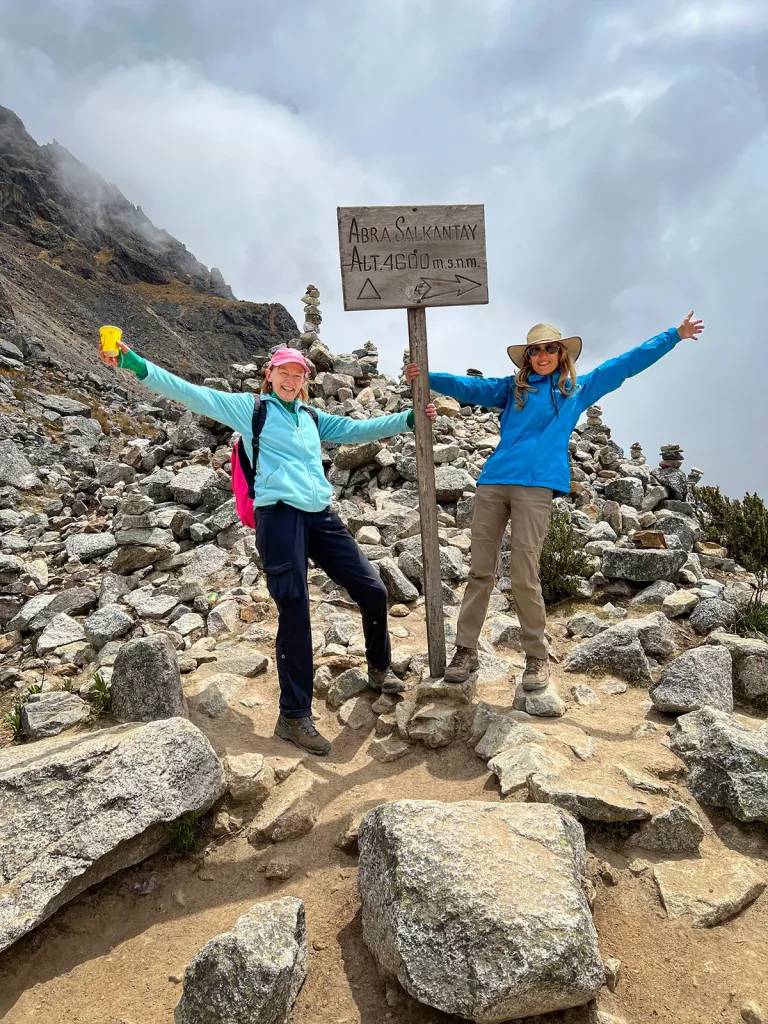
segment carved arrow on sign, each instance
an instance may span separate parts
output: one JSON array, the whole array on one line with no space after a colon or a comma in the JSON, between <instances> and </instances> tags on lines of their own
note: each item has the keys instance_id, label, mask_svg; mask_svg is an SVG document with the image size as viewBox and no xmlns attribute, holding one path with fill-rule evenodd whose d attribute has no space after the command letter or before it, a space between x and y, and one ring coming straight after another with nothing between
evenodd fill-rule
<instances>
[{"instance_id":1,"label":"carved arrow on sign","mask_svg":"<svg viewBox=\"0 0 768 1024\"><path fill-rule=\"evenodd\" d=\"M419 287L421 299L434 298L448 294L454 294L458 297L481 286L481 283L456 273L452 279L422 277L423 288Z\"/></svg>"}]
</instances>

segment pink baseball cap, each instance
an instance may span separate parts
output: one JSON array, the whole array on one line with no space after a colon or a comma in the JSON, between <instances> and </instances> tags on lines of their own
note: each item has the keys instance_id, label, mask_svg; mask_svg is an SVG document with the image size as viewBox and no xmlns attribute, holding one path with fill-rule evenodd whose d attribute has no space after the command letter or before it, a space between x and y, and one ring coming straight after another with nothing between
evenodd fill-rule
<instances>
[{"instance_id":1,"label":"pink baseball cap","mask_svg":"<svg viewBox=\"0 0 768 1024\"><path fill-rule=\"evenodd\" d=\"M298 350L293 348L285 347L277 350L272 357L268 365L268 369L288 363L297 363L303 367L306 373L310 373L310 367L302 353Z\"/></svg>"}]
</instances>

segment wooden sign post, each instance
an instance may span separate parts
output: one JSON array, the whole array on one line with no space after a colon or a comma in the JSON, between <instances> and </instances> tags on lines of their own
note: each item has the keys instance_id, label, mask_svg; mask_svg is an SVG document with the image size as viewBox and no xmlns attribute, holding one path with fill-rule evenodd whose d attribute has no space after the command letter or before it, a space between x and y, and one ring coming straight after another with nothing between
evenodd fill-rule
<instances>
[{"instance_id":1,"label":"wooden sign post","mask_svg":"<svg viewBox=\"0 0 768 1024\"><path fill-rule=\"evenodd\" d=\"M361 207L337 208L344 308L348 310L407 308L410 359L420 367L421 374L414 382L413 389L427 632L430 673L435 679L444 676L446 660L432 431L426 412L430 394L426 320L426 307L488 303L484 210L483 205L412 207Z\"/></svg>"}]
</instances>

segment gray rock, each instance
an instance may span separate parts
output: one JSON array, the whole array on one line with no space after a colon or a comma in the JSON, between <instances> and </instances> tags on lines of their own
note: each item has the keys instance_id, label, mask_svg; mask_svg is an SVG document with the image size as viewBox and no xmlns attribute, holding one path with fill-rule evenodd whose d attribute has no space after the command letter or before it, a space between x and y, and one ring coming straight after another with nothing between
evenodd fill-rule
<instances>
[{"instance_id":1,"label":"gray rock","mask_svg":"<svg viewBox=\"0 0 768 1024\"><path fill-rule=\"evenodd\" d=\"M645 582L653 582L661 580L675 582L687 558L686 552L682 550L650 550L627 548L614 548L605 551L602 557L602 571L606 577L625 579L640 583Z\"/></svg>"},{"instance_id":2,"label":"gray rock","mask_svg":"<svg viewBox=\"0 0 768 1024\"><path fill-rule=\"evenodd\" d=\"M224 672L220 672L206 678L206 685L199 691L194 699L194 707L197 712L202 713L211 718L218 718L230 710L231 700L240 689L245 685L246 681L243 677Z\"/></svg>"},{"instance_id":3,"label":"gray rock","mask_svg":"<svg viewBox=\"0 0 768 1024\"><path fill-rule=\"evenodd\" d=\"M304 905L296 897L284 897L273 902L257 904L236 921L231 931L214 937L192 958L185 971L182 995L173 1015L176 1024L285 1024L307 975L308 953Z\"/></svg>"},{"instance_id":4,"label":"gray rock","mask_svg":"<svg viewBox=\"0 0 768 1024\"><path fill-rule=\"evenodd\" d=\"M89 642L98 648L110 641L115 640L123 636L133 628L134 624L132 617L115 604L107 604L89 616L84 623L84 629L85 635Z\"/></svg>"},{"instance_id":5,"label":"gray rock","mask_svg":"<svg viewBox=\"0 0 768 1024\"><path fill-rule=\"evenodd\" d=\"M179 597L173 594L161 593L150 586L134 590L126 596L125 602L131 606L141 618L152 619L161 619L170 614L179 603Z\"/></svg>"},{"instance_id":6,"label":"gray rock","mask_svg":"<svg viewBox=\"0 0 768 1024\"><path fill-rule=\"evenodd\" d=\"M135 639L122 645L115 661L112 682L112 713L119 722L138 722L177 717L186 714L177 655L174 646L166 634L160 633Z\"/></svg>"},{"instance_id":7,"label":"gray rock","mask_svg":"<svg viewBox=\"0 0 768 1024\"><path fill-rule=\"evenodd\" d=\"M217 480L216 472L208 467L194 464L183 468L173 479L170 483L170 488L174 498L178 502L191 506L198 506L203 500L203 495L205 488Z\"/></svg>"},{"instance_id":8,"label":"gray rock","mask_svg":"<svg viewBox=\"0 0 768 1024\"><path fill-rule=\"evenodd\" d=\"M692 859L659 863L654 868L654 878L669 918L690 918L694 927L711 927L729 920L758 898L766 888L766 884L754 871L746 858L730 856L716 860Z\"/></svg>"},{"instance_id":9,"label":"gray rock","mask_svg":"<svg viewBox=\"0 0 768 1024\"><path fill-rule=\"evenodd\" d=\"M85 640L86 636L83 626L64 612L54 616L43 631L37 641L36 650L39 655L43 655L63 646Z\"/></svg>"},{"instance_id":10,"label":"gray rock","mask_svg":"<svg viewBox=\"0 0 768 1024\"><path fill-rule=\"evenodd\" d=\"M8 747L0 751L0 847L3 851L3 872L0 878L0 951L13 943L91 885L157 852L171 839L166 825L187 812L205 812L224 792L224 769L205 736L189 722L176 719L145 725L128 725L80 735L43 740L31 746Z\"/></svg>"},{"instance_id":11,"label":"gray rock","mask_svg":"<svg viewBox=\"0 0 768 1024\"><path fill-rule=\"evenodd\" d=\"M136 470L132 467L122 463L114 462L109 462L100 467L97 474L97 478L101 484L107 487L113 487L119 482L132 483L136 476Z\"/></svg>"},{"instance_id":12,"label":"gray rock","mask_svg":"<svg viewBox=\"0 0 768 1024\"><path fill-rule=\"evenodd\" d=\"M662 604L662 608L665 614L670 618L677 618L691 613L697 606L700 600L697 595L688 591L680 590L672 594L665 597Z\"/></svg>"},{"instance_id":13,"label":"gray rock","mask_svg":"<svg viewBox=\"0 0 768 1024\"><path fill-rule=\"evenodd\" d=\"M564 663L564 670L568 672L590 672L598 670L612 672L629 682L650 683L652 679L647 655L657 658L668 658L675 652L674 635L670 623L662 613L656 612L639 619L626 620L583 642L569 653Z\"/></svg>"},{"instance_id":14,"label":"gray rock","mask_svg":"<svg viewBox=\"0 0 768 1024\"><path fill-rule=\"evenodd\" d=\"M380 441L373 441L362 444L352 445L343 445L339 447L334 458L334 465L338 468L344 470L354 470L374 460L383 447Z\"/></svg>"},{"instance_id":15,"label":"gray rock","mask_svg":"<svg viewBox=\"0 0 768 1024\"><path fill-rule=\"evenodd\" d=\"M490 640L493 645L520 651L522 650L522 629L519 618L502 614L493 617L488 624L488 631Z\"/></svg>"},{"instance_id":16,"label":"gray rock","mask_svg":"<svg viewBox=\"0 0 768 1024\"><path fill-rule=\"evenodd\" d=\"M703 805L728 808L735 817L744 822L759 821L768 823L768 724L754 732L726 713L709 707L705 707L679 718L669 733L671 749L684 761L688 770L687 787L696 800Z\"/></svg>"},{"instance_id":17,"label":"gray rock","mask_svg":"<svg viewBox=\"0 0 768 1024\"><path fill-rule=\"evenodd\" d=\"M83 562L89 562L113 551L117 546L117 541L111 533L73 534L65 540L65 546L68 556L72 559L77 559Z\"/></svg>"},{"instance_id":18,"label":"gray rock","mask_svg":"<svg viewBox=\"0 0 768 1024\"><path fill-rule=\"evenodd\" d=\"M581 612L573 616L567 621L566 626L569 635L578 639L585 639L591 637L603 632L609 628L610 624L601 619L594 613L585 613Z\"/></svg>"},{"instance_id":19,"label":"gray rock","mask_svg":"<svg viewBox=\"0 0 768 1024\"><path fill-rule=\"evenodd\" d=\"M660 678L650 689L650 697L658 711L670 713L686 713L698 710L706 705L728 712L733 711L732 661L729 652L721 647L703 646L684 653L665 667Z\"/></svg>"},{"instance_id":20,"label":"gray rock","mask_svg":"<svg viewBox=\"0 0 768 1024\"><path fill-rule=\"evenodd\" d=\"M738 609L733 605L723 600L715 598L709 600L701 601L690 616L690 622L695 631L702 635L706 635L716 630L722 630L733 624L738 616Z\"/></svg>"},{"instance_id":21,"label":"gray rock","mask_svg":"<svg viewBox=\"0 0 768 1024\"><path fill-rule=\"evenodd\" d=\"M436 497L438 502L450 502L458 500L465 492L474 492L477 486L475 481L466 470L450 465L438 465L435 470Z\"/></svg>"},{"instance_id":22,"label":"gray rock","mask_svg":"<svg viewBox=\"0 0 768 1024\"><path fill-rule=\"evenodd\" d=\"M133 581L125 577L112 573L105 573L101 579L98 602L100 609L118 602L127 594L130 593L134 586Z\"/></svg>"},{"instance_id":23,"label":"gray rock","mask_svg":"<svg viewBox=\"0 0 768 1024\"><path fill-rule=\"evenodd\" d=\"M182 580L187 581L196 581L201 582L221 571L227 562L227 552L212 544L197 548L193 557L185 566L182 572Z\"/></svg>"},{"instance_id":24,"label":"gray rock","mask_svg":"<svg viewBox=\"0 0 768 1024\"><path fill-rule=\"evenodd\" d=\"M501 795L505 796L526 786L529 775L534 774L544 776L557 775L569 769L570 763L567 757L537 743L524 743L519 746L505 749L494 755L488 762L488 767L499 779Z\"/></svg>"},{"instance_id":25,"label":"gray rock","mask_svg":"<svg viewBox=\"0 0 768 1024\"><path fill-rule=\"evenodd\" d=\"M621 790L580 779L568 779L533 775L528 778L529 799L536 802L553 804L568 811L576 817L599 822L615 822L645 820L650 817L651 812L647 802L644 798L627 790Z\"/></svg>"},{"instance_id":26,"label":"gray rock","mask_svg":"<svg viewBox=\"0 0 768 1024\"><path fill-rule=\"evenodd\" d=\"M586 857L582 830L571 817L553 808L521 804L502 805L476 802L399 801L377 807L363 819L359 833L359 887L362 904L363 937L385 975L394 975L411 996L430 1007L487 1024L583 1005L598 993L604 974L592 918L580 883Z\"/></svg>"},{"instance_id":27,"label":"gray rock","mask_svg":"<svg viewBox=\"0 0 768 1024\"><path fill-rule=\"evenodd\" d=\"M396 602L408 603L417 600L419 592L415 585L411 582L398 566L394 559L388 557L379 560L377 564L380 572L381 579L384 584L391 599Z\"/></svg>"},{"instance_id":28,"label":"gray rock","mask_svg":"<svg viewBox=\"0 0 768 1024\"><path fill-rule=\"evenodd\" d=\"M675 584L665 580L661 580L643 589L629 603L634 606L657 605L661 606L665 598L678 592Z\"/></svg>"},{"instance_id":29,"label":"gray rock","mask_svg":"<svg viewBox=\"0 0 768 1024\"><path fill-rule=\"evenodd\" d=\"M207 631L209 636L219 636L232 633L240 623L240 606L236 600L226 600L217 604L209 613L207 623Z\"/></svg>"},{"instance_id":30,"label":"gray rock","mask_svg":"<svg viewBox=\"0 0 768 1024\"><path fill-rule=\"evenodd\" d=\"M262 754L246 752L238 755L231 755L225 758L224 763L229 791L233 800L237 802L245 801L259 803L264 802L276 785L275 771L265 760Z\"/></svg>"},{"instance_id":31,"label":"gray rock","mask_svg":"<svg viewBox=\"0 0 768 1024\"><path fill-rule=\"evenodd\" d=\"M439 547L439 557L441 577L442 581L456 582L465 579L468 574L461 551L457 547ZM423 587L424 573L421 551L414 553L406 550L399 556L398 565L409 579Z\"/></svg>"},{"instance_id":32,"label":"gray rock","mask_svg":"<svg viewBox=\"0 0 768 1024\"><path fill-rule=\"evenodd\" d=\"M654 815L651 819L642 825L640 829L630 840L630 845L660 853L677 854L696 854L705 834L698 816L683 803L675 802L664 811Z\"/></svg>"},{"instance_id":33,"label":"gray rock","mask_svg":"<svg viewBox=\"0 0 768 1024\"><path fill-rule=\"evenodd\" d=\"M0 484L6 484L24 492L41 486L41 482L34 472L34 468L16 443L11 440L1 440L0 445Z\"/></svg>"},{"instance_id":34,"label":"gray rock","mask_svg":"<svg viewBox=\"0 0 768 1024\"><path fill-rule=\"evenodd\" d=\"M367 689L368 685L367 673L358 668L352 668L343 672L331 682L327 695L327 704L333 708L338 708L353 696Z\"/></svg>"},{"instance_id":35,"label":"gray rock","mask_svg":"<svg viewBox=\"0 0 768 1024\"><path fill-rule=\"evenodd\" d=\"M633 508L640 509L645 498L642 482L634 477L619 477L609 481L605 488L605 497L616 502L620 505L627 505Z\"/></svg>"},{"instance_id":36,"label":"gray rock","mask_svg":"<svg viewBox=\"0 0 768 1024\"><path fill-rule=\"evenodd\" d=\"M455 739L457 728L457 715L456 708L432 704L428 704L417 708L411 717L408 726L408 738L412 740L421 740L425 746L431 749L447 746Z\"/></svg>"},{"instance_id":37,"label":"gray rock","mask_svg":"<svg viewBox=\"0 0 768 1024\"><path fill-rule=\"evenodd\" d=\"M45 408L55 412L63 416L81 416L87 418L91 418L91 408L83 403L66 397L62 395L49 394L40 396L37 400L38 404Z\"/></svg>"},{"instance_id":38,"label":"gray rock","mask_svg":"<svg viewBox=\"0 0 768 1024\"><path fill-rule=\"evenodd\" d=\"M565 706L556 689L551 683L544 689L536 691L524 691L521 681L517 684L513 700L513 709L525 712L530 715L547 718L562 717L565 712Z\"/></svg>"},{"instance_id":39,"label":"gray rock","mask_svg":"<svg viewBox=\"0 0 768 1024\"><path fill-rule=\"evenodd\" d=\"M695 543L703 537L703 530L697 521L685 515L673 512L663 514L659 513L658 521L653 528L660 530L668 539L673 536L678 538L683 550L690 552L694 549Z\"/></svg>"},{"instance_id":40,"label":"gray rock","mask_svg":"<svg viewBox=\"0 0 768 1024\"><path fill-rule=\"evenodd\" d=\"M90 716L90 706L76 694L58 691L30 694L22 709L21 717L23 732L29 740L36 740L55 736L64 730L87 720Z\"/></svg>"},{"instance_id":41,"label":"gray rock","mask_svg":"<svg viewBox=\"0 0 768 1024\"><path fill-rule=\"evenodd\" d=\"M637 683L651 683L652 677L648 660L636 632L629 628L627 623L621 623L597 635L587 639L569 653L563 666L565 672L587 673L599 670L613 673L630 682Z\"/></svg>"}]
</instances>

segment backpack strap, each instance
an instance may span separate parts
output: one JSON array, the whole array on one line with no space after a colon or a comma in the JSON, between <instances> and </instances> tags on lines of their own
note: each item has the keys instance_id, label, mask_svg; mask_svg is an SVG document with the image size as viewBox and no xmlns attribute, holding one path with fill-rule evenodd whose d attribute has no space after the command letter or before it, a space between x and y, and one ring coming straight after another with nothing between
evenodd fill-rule
<instances>
[{"instance_id":1,"label":"backpack strap","mask_svg":"<svg viewBox=\"0 0 768 1024\"><path fill-rule=\"evenodd\" d=\"M241 438L238 444L240 459L240 467L248 487L248 494L252 500L255 496L255 481L256 469L259 451L259 438L267 416L268 403L262 402L259 396L254 395L254 408L252 416L252 448L250 453L246 454L245 447Z\"/></svg>"}]
</instances>

